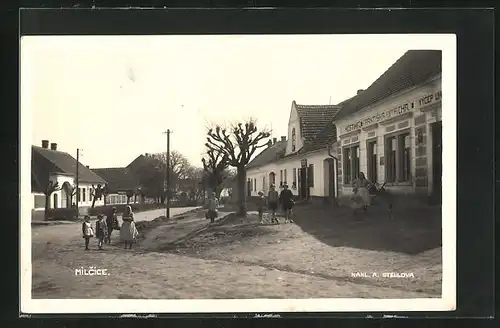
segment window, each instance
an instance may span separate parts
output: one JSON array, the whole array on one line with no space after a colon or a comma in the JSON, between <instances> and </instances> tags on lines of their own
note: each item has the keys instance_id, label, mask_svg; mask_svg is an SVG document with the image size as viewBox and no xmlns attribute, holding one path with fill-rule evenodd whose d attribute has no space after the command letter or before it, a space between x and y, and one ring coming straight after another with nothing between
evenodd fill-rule
<instances>
[{"instance_id":1,"label":"window","mask_svg":"<svg viewBox=\"0 0 500 328\"><path fill-rule=\"evenodd\" d=\"M343 168L344 184L349 184L353 182L358 176L360 168L360 150L359 145L354 145L352 146L348 146L343 149Z\"/></svg>"},{"instance_id":2,"label":"window","mask_svg":"<svg viewBox=\"0 0 500 328\"><path fill-rule=\"evenodd\" d=\"M406 182L411 180L411 154L410 139L409 132L397 135L386 138L386 182Z\"/></svg>"},{"instance_id":3,"label":"window","mask_svg":"<svg viewBox=\"0 0 500 328\"><path fill-rule=\"evenodd\" d=\"M292 144L292 152L294 152L296 148L296 135L295 128L292 129L291 137L292 141L291 140Z\"/></svg>"},{"instance_id":4,"label":"window","mask_svg":"<svg viewBox=\"0 0 500 328\"><path fill-rule=\"evenodd\" d=\"M313 164L310 164L308 168L307 176L308 186L309 187L314 187L314 168Z\"/></svg>"},{"instance_id":5,"label":"window","mask_svg":"<svg viewBox=\"0 0 500 328\"><path fill-rule=\"evenodd\" d=\"M82 191L82 201L85 202L86 200L86 188L83 188Z\"/></svg>"},{"instance_id":6,"label":"window","mask_svg":"<svg viewBox=\"0 0 500 328\"><path fill-rule=\"evenodd\" d=\"M287 171L288 170L284 169L284 182L286 185L287 181Z\"/></svg>"},{"instance_id":7,"label":"window","mask_svg":"<svg viewBox=\"0 0 500 328\"><path fill-rule=\"evenodd\" d=\"M283 170L280 170L280 186L284 185L283 184Z\"/></svg>"},{"instance_id":8,"label":"window","mask_svg":"<svg viewBox=\"0 0 500 328\"><path fill-rule=\"evenodd\" d=\"M401 173L399 177L399 181L410 181L411 170L410 161L410 150L411 152L410 145L410 138L409 133L404 134L399 136L399 140L401 152Z\"/></svg>"},{"instance_id":9,"label":"window","mask_svg":"<svg viewBox=\"0 0 500 328\"><path fill-rule=\"evenodd\" d=\"M297 169L295 168L293 168L292 174L293 172L292 189L296 189L297 187Z\"/></svg>"},{"instance_id":10,"label":"window","mask_svg":"<svg viewBox=\"0 0 500 328\"><path fill-rule=\"evenodd\" d=\"M93 195L93 190L91 186L89 189L89 201L92 201Z\"/></svg>"},{"instance_id":11,"label":"window","mask_svg":"<svg viewBox=\"0 0 500 328\"><path fill-rule=\"evenodd\" d=\"M377 182L377 143L374 141L369 141L367 147L367 163L368 167L367 178L372 182Z\"/></svg>"},{"instance_id":12,"label":"window","mask_svg":"<svg viewBox=\"0 0 500 328\"><path fill-rule=\"evenodd\" d=\"M257 182L255 178L254 180L254 191L258 190L257 189Z\"/></svg>"},{"instance_id":13,"label":"window","mask_svg":"<svg viewBox=\"0 0 500 328\"><path fill-rule=\"evenodd\" d=\"M81 200L81 188L78 188L77 193L77 202L80 202Z\"/></svg>"}]
</instances>

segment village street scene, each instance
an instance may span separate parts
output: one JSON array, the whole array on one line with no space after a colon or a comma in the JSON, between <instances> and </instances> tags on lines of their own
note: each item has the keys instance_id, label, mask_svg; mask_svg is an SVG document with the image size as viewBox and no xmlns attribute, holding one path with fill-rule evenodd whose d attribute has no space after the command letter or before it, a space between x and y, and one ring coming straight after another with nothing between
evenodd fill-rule
<instances>
[{"instance_id":1,"label":"village street scene","mask_svg":"<svg viewBox=\"0 0 500 328\"><path fill-rule=\"evenodd\" d=\"M272 66L264 67L263 55L254 55L255 65L244 72L237 71L242 62L219 59L220 53L236 57L246 42L244 37L218 43L183 43L175 49L190 48L173 59L180 61L164 72L153 50L167 54L151 43L141 48L153 47L142 62L150 62L152 67L138 65L138 53L120 62L103 72L99 79L84 80L91 66L60 77L79 76L80 92L60 90L65 82L44 85L43 100L31 104L33 128L31 150L31 218L31 227L32 299L142 299L369 298L441 298L442 288L442 194L441 51L407 47L379 49L372 54L353 49L333 63L324 62L325 72L305 68L309 73L291 72L288 77L280 73L292 70L294 58L284 59L268 53ZM68 71L73 59L60 59L46 65ZM108 91L105 85L112 74L122 74L115 91ZM70 58L70 50L54 45L44 45L54 53L56 49ZM205 60L196 65L197 47L207 52ZM263 75L259 83L244 84L245 77ZM166 88L154 80L158 75L171 80ZM339 93L349 71L349 88ZM315 85L314 76L332 74ZM370 66L377 67L364 78L363 69ZM300 73L302 81L285 82ZM356 53L364 60L348 61ZM309 84L312 94L301 93ZM41 68L34 73L45 79ZM212 68L202 72L197 65ZM291 51L282 44L283 53Z\"/></svg>"}]
</instances>

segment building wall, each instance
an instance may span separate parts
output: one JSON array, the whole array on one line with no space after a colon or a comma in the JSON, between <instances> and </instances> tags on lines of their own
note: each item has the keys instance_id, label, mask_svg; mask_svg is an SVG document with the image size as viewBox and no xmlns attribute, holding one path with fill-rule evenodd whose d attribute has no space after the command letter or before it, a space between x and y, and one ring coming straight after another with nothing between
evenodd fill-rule
<instances>
[{"instance_id":1,"label":"building wall","mask_svg":"<svg viewBox=\"0 0 500 328\"><path fill-rule=\"evenodd\" d=\"M280 171L283 171L283 182L286 182L293 194L297 196L299 193L298 176L299 172L298 170L301 166L301 159L307 159L307 165L312 164L314 168L313 179L313 187L310 187L310 196L323 197L328 196L328 186L327 188L328 171L324 169L326 165L325 160L331 160L326 150L301 156L297 156L287 159L283 159L260 167L251 169L247 171L247 182L249 178L252 184L251 192L251 196L257 196L259 191L263 191L265 195L269 190L269 173L275 172L277 190L279 190L280 182ZM297 170L295 171L297 184L296 188L293 188L293 178L294 168ZM254 183L256 184L254 188ZM286 178L285 176L286 169Z\"/></svg>"},{"instance_id":2,"label":"building wall","mask_svg":"<svg viewBox=\"0 0 500 328\"><path fill-rule=\"evenodd\" d=\"M352 116L337 121L336 123L339 140L337 151L340 155L341 163L339 173L339 182L343 194L352 194L352 186L343 184L344 180L344 154L343 150L347 147L358 144L359 146L360 171L366 174L368 169L367 141L376 141L377 162L376 167L378 183L384 183L386 179L386 138L400 132L409 132L410 150L410 179L406 182L387 183L387 188L395 192L404 194L419 192L432 193L432 137L430 136L431 124L441 120L441 79L440 77L425 84L391 96L369 108L364 109Z\"/></svg>"},{"instance_id":3,"label":"building wall","mask_svg":"<svg viewBox=\"0 0 500 328\"><path fill-rule=\"evenodd\" d=\"M292 106L289 119L288 126L288 133L286 150L286 154L290 154L297 151L302 148L303 144L303 141L301 135L300 122L296 108L294 104L292 102ZM295 151L292 151L292 131L295 127L295 132L296 144Z\"/></svg>"},{"instance_id":4,"label":"building wall","mask_svg":"<svg viewBox=\"0 0 500 328\"><path fill-rule=\"evenodd\" d=\"M78 203L79 207L90 207L92 204L92 199L90 191L92 187L92 184L83 182L79 182L80 194L80 198ZM72 204L66 204L66 195L65 191L61 189L53 193L50 197L50 208L54 208L56 204L58 208L65 207L70 207ZM73 185L74 181L73 177L69 176L61 175L51 175L50 180L58 183L61 188L66 181L71 185ZM104 205L104 198L99 199L101 200L96 200L95 206L99 206ZM76 202L77 198L76 194L71 201ZM57 198L57 204L53 201ZM54 195L58 195L55 198Z\"/></svg>"},{"instance_id":5,"label":"building wall","mask_svg":"<svg viewBox=\"0 0 500 328\"><path fill-rule=\"evenodd\" d=\"M44 210L45 204L45 195L42 193L33 193L31 194L32 202L32 209L37 210Z\"/></svg>"}]
</instances>

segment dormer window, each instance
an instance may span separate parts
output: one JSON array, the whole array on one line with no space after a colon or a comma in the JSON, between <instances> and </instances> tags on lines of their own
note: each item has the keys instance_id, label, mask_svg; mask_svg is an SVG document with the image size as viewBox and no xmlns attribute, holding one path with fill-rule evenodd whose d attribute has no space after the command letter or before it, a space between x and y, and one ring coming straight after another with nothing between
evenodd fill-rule
<instances>
[{"instance_id":1,"label":"dormer window","mask_svg":"<svg viewBox=\"0 0 500 328\"><path fill-rule=\"evenodd\" d=\"M294 129L293 127L291 136L292 144L292 152L294 152L296 148L296 136L295 127Z\"/></svg>"}]
</instances>

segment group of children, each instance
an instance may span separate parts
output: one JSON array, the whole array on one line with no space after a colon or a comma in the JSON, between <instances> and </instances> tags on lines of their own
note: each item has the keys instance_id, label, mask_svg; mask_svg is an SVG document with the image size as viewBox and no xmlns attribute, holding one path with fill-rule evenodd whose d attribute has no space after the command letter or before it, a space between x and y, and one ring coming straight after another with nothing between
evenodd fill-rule
<instances>
[{"instance_id":1,"label":"group of children","mask_svg":"<svg viewBox=\"0 0 500 328\"><path fill-rule=\"evenodd\" d=\"M103 244L111 244L111 237L113 230L120 230L120 239L125 243L125 249L129 248L130 250L138 234L134 221L134 214L130 206L127 206L122 217L123 222L121 226L119 225L116 208L113 208L111 212L104 221L104 214L99 214L95 223L95 234L91 221L90 216L86 215L82 224L82 232L85 243L85 250L89 250L90 239L95 236L98 241L98 249L103 250Z\"/></svg>"},{"instance_id":2,"label":"group of children","mask_svg":"<svg viewBox=\"0 0 500 328\"><path fill-rule=\"evenodd\" d=\"M268 193L267 198L264 196L263 192L259 192L258 204L258 211L259 215L260 223L263 223L263 219L264 209L266 205L271 212L271 222L276 224L280 224L276 216L276 212L278 208L278 204L280 204L284 213L285 217L285 223L293 222L292 218L291 220L293 207L295 203L293 194L291 190L289 189L287 184L283 184L283 190L278 194L274 184L270 184L270 189Z\"/></svg>"}]
</instances>

